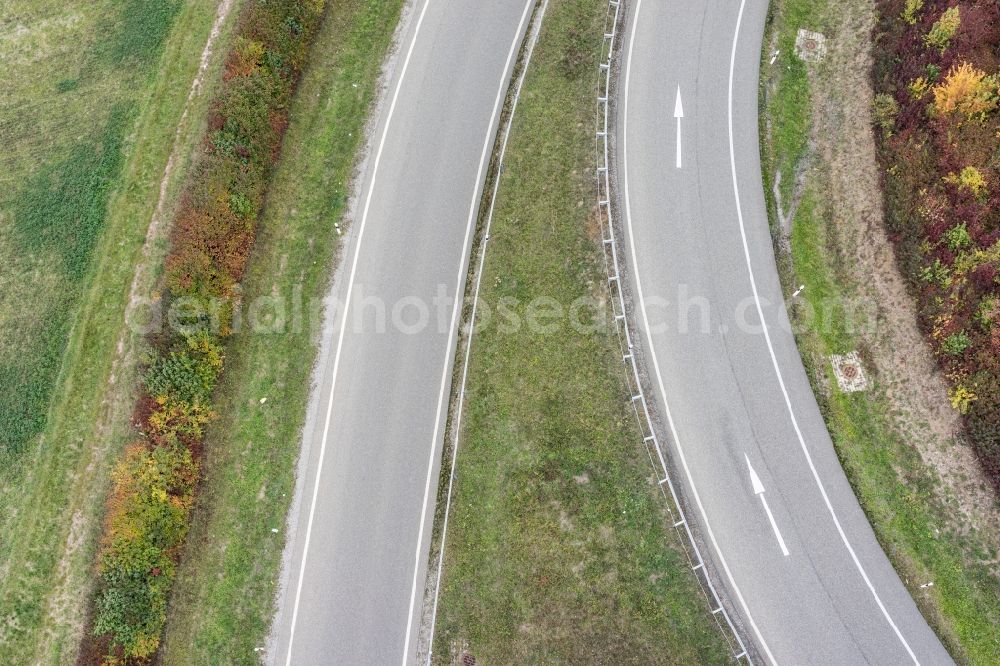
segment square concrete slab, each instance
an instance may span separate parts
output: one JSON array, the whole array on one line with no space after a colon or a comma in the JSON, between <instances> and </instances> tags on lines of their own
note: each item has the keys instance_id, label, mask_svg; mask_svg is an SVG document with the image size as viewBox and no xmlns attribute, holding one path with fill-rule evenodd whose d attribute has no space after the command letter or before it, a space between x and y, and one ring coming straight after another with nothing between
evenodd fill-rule
<instances>
[{"instance_id":1,"label":"square concrete slab","mask_svg":"<svg viewBox=\"0 0 1000 666\"><path fill-rule=\"evenodd\" d=\"M868 384L859 355L856 350L844 355L831 355L831 361L840 390L846 393L863 391L868 388Z\"/></svg>"},{"instance_id":2,"label":"square concrete slab","mask_svg":"<svg viewBox=\"0 0 1000 666\"><path fill-rule=\"evenodd\" d=\"M822 60L826 54L825 35L800 28L797 33L795 45L795 52L798 57L807 62L817 62Z\"/></svg>"}]
</instances>

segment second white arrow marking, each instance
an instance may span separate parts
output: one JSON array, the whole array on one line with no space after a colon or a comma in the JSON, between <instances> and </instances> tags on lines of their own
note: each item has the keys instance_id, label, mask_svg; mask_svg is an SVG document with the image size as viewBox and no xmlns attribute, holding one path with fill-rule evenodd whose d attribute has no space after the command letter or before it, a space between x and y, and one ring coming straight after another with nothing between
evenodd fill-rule
<instances>
[{"instance_id":1,"label":"second white arrow marking","mask_svg":"<svg viewBox=\"0 0 1000 666\"><path fill-rule=\"evenodd\" d=\"M682 149L681 120L684 116L680 88L678 84L675 104L674 115L676 119L677 134L676 135L676 168L682 168Z\"/></svg>"},{"instance_id":2,"label":"second white arrow marking","mask_svg":"<svg viewBox=\"0 0 1000 666\"><path fill-rule=\"evenodd\" d=\"M751 480L753 491L760 499L774 533L781 549L783 556L789 556L789 552L782 536L779 530L774 517L765 497L765 489L759 477L750 462L749 458L745 453L745 457L747 464Z\"/></svg>"}]
</instances>

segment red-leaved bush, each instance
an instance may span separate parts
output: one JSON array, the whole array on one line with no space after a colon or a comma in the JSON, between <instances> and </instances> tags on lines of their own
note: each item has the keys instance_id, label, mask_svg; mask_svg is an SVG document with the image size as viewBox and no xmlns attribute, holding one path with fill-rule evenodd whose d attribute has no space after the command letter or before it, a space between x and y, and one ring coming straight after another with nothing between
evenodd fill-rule
<instances>
[{"instance_id":1,"label":"red-leaved bush","mask_svg":"<svg viewBox=\"0 0 1000 666\"><path fill-rule=\"evenodd\" d=\"M880 163L883 168L887 226L896 245L897 256L918 300L920 323L949 382L952 405L964 415L975 450L996 487L1000 489L1000 235L1000 4L994 0L877 0L880 17L876 30L877 58L874 73Z\"/></svg>"}]
</instances>

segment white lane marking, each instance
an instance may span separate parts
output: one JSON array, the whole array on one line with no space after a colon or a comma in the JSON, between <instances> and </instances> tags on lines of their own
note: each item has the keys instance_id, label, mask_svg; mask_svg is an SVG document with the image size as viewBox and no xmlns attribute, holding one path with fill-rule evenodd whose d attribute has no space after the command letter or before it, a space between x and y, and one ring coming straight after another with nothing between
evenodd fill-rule
<instances>
[{"instance_id":1,"label":"white lane marking","mask_svg":"<svg viewBox=\"0 0 1000 666\"><path fill-rule=\"evenodd\" d=\"M741 0L737 23L732 45L728 86L728 125L731 169L736 206L747 268L758 314L775 373L795 432L813 477L841 538L855 565L885 618L915 664L919 664L918 659L888 612L847 537L838 518L812 459L796 419L776 356L765 319L754 275L742 211L737 178L733 126L733 95L735 60L738 42L746 0Z\"/></svg>"},{"instance_id":2,"label":"white lane marking","mask_svg":"<svg viewBox=\"0 0 1000 666\"><path fill-rule=\"evenodd\" d=\"M746 453L745 457L752 485L753 493L760 498L764 509L780 547L784 557L789 557L789 552L787 548L765 496L765 488L758 475L752 465Z\"/></svg>"},{"instance_id":3,"label":"white lane marking","mask_svg":"<svg viewBox=\"0 0 1000 666\"><path fill-rule=\"evenodd\" d=\"M481 249L473 296L473 300L469 323L469 331L463 363L462 375L453 434L452 458L442 528L429 635L428 640L427 665L431 663L433 649L439 593L443 570L443 564L456 469L456 464L459 447L465 394L478 309L480 289L488 244L500 182L499 172L495 179L490 206L483 234L484 241ZM544 17L550 0L544 0L540 8L533 33L530 39L521 74L517 83L506 126L497 164L502 168L508 145L512 126L522 89L538 38Z\"/></svg>"},{"instance_id":4,"label":"white lane marking","mask_svg":"<svg viewBox=\"0 0 1000 666\"><path fill-rule=\"evenodd\" d=\"M684 116L680 87L678 84L674 112L674 117L676 120L676 169L682 168L682 142L681 121Z\"/></svg>"},{"instance_id":5,"label":"white lane marking","mask_svg":"<svg viewBox=\"0 0 1000 666\"><path fill-rule=\"evenodd\" d=\"M487 128L470 206L464 243L456 278L456 290L448 340L442 370L435 425L431 442L417 544L415 549L413 578L402 661L403 666L407 666L416 601L422 546L432 482L434 463L438 449L437 445L441 422L444 420L442 412L446 404L445 396L452 365L452 352L454 348L458 317L461 311L462 297L466 267L466 259L469 255L470 245L480 201L479 190L495 138L493 129L503 105L509 75L530 11L536 0L528 0L513 39L502 74L491 117Z\"/></svg>"},{"instance_id":6,"label":"white lane marking","mask_svg":"<svg viewBox=\"0 0 1000 666\"><path fill-rule=\"evenodd\" d=\"M667 398L667 393L653 342L639 271L631 214L630 194L628 184L628 106L632 59L637 25L642 5L642 0L637 0L625 69L625 92L623 104L622 157L623 161L622 188L624 192L625 212L636 290L652 363L665 410L665 414L678 455L707 534L721 566L729 582L729 587L735 595L743 611L744 616L752 629L761 648L772 663L777 663L756 623L722 552L710 523L685 456L684 450L674 422Z\"/></svg>"},{"instance_id":7,"label":"white lane marking","mask_svg":"<svg viewBox=\"0 0 1000 666\"><path fill-rule=\"evenodd\" d=\"M358 236L350 272L344 310L341 316L341 328L338 338L328 402L309 513L289 633L288 646L285 663L290 666L292 662L292 650L315 513L333 408L336 382L347 324L347 312L353 290L362 242L380 163L387 137L398 99L425 16L431 0L426 0L420 14L394 91L373 165L372 175L359 226Z\"/></svg>"}]
</instances>

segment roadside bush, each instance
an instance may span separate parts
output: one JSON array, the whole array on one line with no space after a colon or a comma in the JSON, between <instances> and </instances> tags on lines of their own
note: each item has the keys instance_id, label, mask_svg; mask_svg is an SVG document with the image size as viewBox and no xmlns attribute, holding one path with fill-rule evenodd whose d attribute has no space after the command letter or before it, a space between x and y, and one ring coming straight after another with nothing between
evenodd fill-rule
<instances>
[{"instance_id":1,"label":"roadside bush","mask_svg":"<svg viewBox=\"0 0 1000 666\"><path fill-rule=\"evenodd\" d=\"M947 337L942 343L941 347L944 352L953 356L959 355L968 349L971 344L970 338L963 330Z\"/></svg>"},{"instance_id":2,"label":"roadside bush","mask_svg":"<svg viewBox=\"0 0 1000 666\"><path fill-rule=\"evenodd\" d=\"M237 193L230 194L229 205L230 209L239 217L243 219L249 219L255 215L257 207L250 198L243 194Z\"/></svg>"},{"instance_id":3,"label":"roadside bush","mask_svg":"<svg viewBox=\"0 0 1000 666\"><path fill-rule=\"evenodd\" d=\"M130 447L112 475L113 487L98 562L99 586L93 630L100 634L110 634L114 645L127 657L148 657L156 651L165 617L168 592L174 576L176 554L187 532L194 488L198 474L197 466L186 447L177 446L148 448L143 442Z\"/></svg>"},{"instance_id":4,"label":"roadside bush","mask_svg":"<svg viewBox=\"0 0 1000 666\"><path fill-rule=\"evenodd\" d=\"M205 141L205 157L197 166L172 232L172 249L166 263L166 283L172 294L200 297L230 297L241 280L253 244L256 212L262 201L268 172L275 159L286 124L287 105L306 55L310 39L322 13L322 0L251 2L242 14L233 47L226 61L224 83L213 106L210 131Z\"/></svg>"},{"instance_id":5,"label":"roadside bush","mask_svg":"<svg viewBox=\"0 0 1000 666\"><path fill-rule=\"evenodd\" d=\"M151 365L145 376L145 386L153 397L169 399L173 401L207 406L222 367L223 359L221 345L203 331L185 338L181 348L155 360Z\"/></svg>"},{"instance_id":6,"label":"roadside bush","mask_svg":"<svg viewBox=\"0 0 1000 666\"><path fill-rule=\"evenodd\" d=\"M958 30L961 23L960 9L956 6L945 10L941 17L933 24L931 29L925 38L925 43L930 47L934 47L944 51L949 45L952 38Z\"/></svg>"},{"instance_id":7,"label":"roadside bush","mask_svg":"<svg viewBox=\"0 0 1000 666\"><path fill-rule=\"evenodd\" d=\"M145 381L147 389L155 396L191 403L202 404L207 403L215 384L216 376L214 371L191 356L185 351L172 352L166 357L159 358L148 371Z\"/></svg>"},{"instance_id":8,"label":"roadside bush","mask_svg":"<svg viewBox=\"0 0 1000 666\"><path fill-rule=\"evenodd\" d=\"M894 97L885 93L880 93L875 95L873 102L873 111L876 123L887 135L891 134L895 127L897 117L899 112L899 106Z\"/></svg>"},{"instance_id":9,"label":"roadside bush","mask_svg":"<svg viewBox=\"0 0 1000 666\"><path fill-rule=\"evenodd\" d=\"M905 7L900 17L907 23L911 25L915 24L917 22L919 13L923 8L924 0L906 0Z\"/></svg>"},{"instance_id":10,"label":"roadside bush","mask_svg":"<svg viewBox=\"0 0 1000 666\"><path fill-rule=\"evenodd\" d=\"M198 403L192 403L168 397L162 396L155 399L156 408L150 413L146 425L149 437L157 445L164 445L180 443L193 447L200 441L204 434L204 428L214 415L209 408Z\"/></svg>"},{"instance_id":11,"label":"roadside bush","mask_svg":"<svg viewBox=\"0 0 1000 666\"><path fill-rule=\"evenodd\" d=\"M115 471L97 566L99 580L94 606L93 632L110 637L114 659L147 660L155 655L166 618L166 608L180 550L187 532L198 476L197 454L201 451L206 425L212 417L211 398L224 364L223 339L203 328L196 333L151 340L158 349L143 378L146 391L135 408L144 439L129 447ZM324 9L324 0L249 0L242 11L199 156L186 184L173 225L164 278L169 300L192 296L199 303L236 294L254 243L256 221L287 122L287 108ZM227 336L230 312L223 312L221 336Z\"/></svg>"},{"instance_id":12,"label":"roadside bush","mask_svg":"<svg viewBox=\"0 0 1000 666\"><path fill-rule=\"evenodd\" d=\"M971 244L972 240L969 234L965 222L951 228L945 235L945 241L949 249L955 252L963 249L967 247Z\"/></svg>"},{"instance_id":13,"label":"roadside bush","mask_svg":"<svg viewBox=\"0 0 1000 666\"><path fill-rule=\"evenodd\" d=\"M967 414L971 405L977 398L976 394L965 386L959 385L949 391L949 399L953 408L961 414Z\"/></svg>"},{"instance_id":14,"label":"roadside bush","mask_svg":"<svg viewBox=\"0 0 1000 666\"><path fill-rule=\"evenodd\" d=\"M980 459L987 471L994 480L1000 478L1000 380L996 367L979 372L974 389L978 398L971 405L967 414L967 422Z\"/></svg>"},{"instance_id":15,"label":"roadside bush","mask_svg":"<svg viewBox=\"0 0 1000 666\"><path fill-rule=\"evenodd\" d=\"M962 190L968 191L978 198L985 194L986 182L982 172L974 166L965 166L958 175L951 174L945 177L945 181L955 184ZM965 228L963 222L962 228Z\"/></svg>"},{"instance_id":16,"label":"roadside bush","mask_svg":"<svg viewBox=\"0 0 1000 666\"><path fill-rule=\"evenodd\" d=\"M944 80L933 88L933 111L940 116L958 112L970 119L974 117L984 119L986 114L997 108L997 77L987 76L986 72L976 68L966 61L949 71Z\"/></svg>"}]
</instances>

